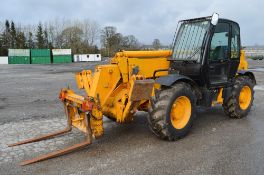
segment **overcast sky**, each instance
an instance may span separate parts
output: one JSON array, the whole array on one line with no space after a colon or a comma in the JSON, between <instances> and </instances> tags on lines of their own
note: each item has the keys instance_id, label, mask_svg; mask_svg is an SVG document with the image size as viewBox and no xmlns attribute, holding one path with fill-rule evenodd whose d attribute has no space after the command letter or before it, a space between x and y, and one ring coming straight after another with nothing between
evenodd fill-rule
<instances>
[{"instance_id":1,"label":"overcast sky","mask_svg":"<svg viewBox=\"0 0 264 175\"><path fill-rule=\"evenodd\" d=\"M183 19L210 15L214 12L218 12L221 17L228 18L237 21L241 26L242 44L247 45L253 45L255 44L264 45L264 0L205 0L1 0L0 7L0 20L10 19L23 24L36 24L41 21L42 22L48 21L54 18L77 19L83 19L88 18L97 21L101 27L108 25L112 25L117 27L118 31L126 35L131 34L135 35L140 41L146 44L151 44L154 38L159 38L163 44L169 44L171 43L178 20Z\"/></svg>"}]
</instances>

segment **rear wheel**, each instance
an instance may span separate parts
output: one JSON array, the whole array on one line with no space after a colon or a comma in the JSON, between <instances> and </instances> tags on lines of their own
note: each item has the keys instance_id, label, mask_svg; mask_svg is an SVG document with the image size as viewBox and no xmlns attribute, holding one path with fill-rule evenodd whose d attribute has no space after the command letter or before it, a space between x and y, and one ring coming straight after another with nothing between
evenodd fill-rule
<instances>
[{"instance_id":1,"label":"rear wheel","mask_svg":"<svg viewBox=\"0 0 264 175\"><path fill-rule=\"evenodd\" d=\"M247 116L247 115L251 108L253 102L254 96L254 92L253 87L254 89L254 84L250 78L246 76L240 76L236 78L234 86L231 93L227 99L224 99L223 108L226 114L231 118L241 118Z\"/></svg>"},{"instance_id":2,"label":"rear wheel","mask_svg":"<svg viewBox=\"0 0 264 175\"><path fill-rule=\"evenodd\" d=\"M151 130L160 138L167 140L176 140L183 137L188 133L191 128L193 121L195 117L196 99L195 95L190 85L186 83L182 82L178 83L171 87L160 91L156 96L156 97L153 101L152 109L151 109L149 117L149 125Z\"/></svg>"}]
</instances>

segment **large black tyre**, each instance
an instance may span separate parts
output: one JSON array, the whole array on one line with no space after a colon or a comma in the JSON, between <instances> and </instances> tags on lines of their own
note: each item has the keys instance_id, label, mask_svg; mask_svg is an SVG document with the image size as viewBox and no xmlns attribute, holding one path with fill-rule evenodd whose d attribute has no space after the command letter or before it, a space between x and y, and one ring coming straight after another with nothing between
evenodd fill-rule
<instances>
[{"instance_id":1,"label":"large black tyre","mask_svg":"<svg viewBox=\"0 0 264 175\"><path fill-rule=\"evenodd\" d=\"M153 99L152 107L149 112L149 117L148 119L150 128L155 135L162 139L167 140L173 141L184 137L190 130L192 126L194 119L196 115L196 98L195 94L193 90L189 84L183 82L179 82L171 87L164 89L158 91L155 96L155 99ZM176 125L174 119L171 118L172 110L175 106L175 102L181 98L185 98L190 107L186 110L189 111L190 116L184 122L181 128L174 128L177 126L177 122Z\"/></svg>"},{"instance_id":2,"label":"large black tyre","mask_svg":"<svg viewBox=\"0 0 264 175\"><path fill-rule=\"evenodd\" d=\"M233 118L237 119L245 117L249 112L253 103L254 97L254 82L247 76L237 76L236 79L230 95L225 99L224 98L223 106L222 104L225 113L231 118ZM248 95L242 95L246 97L245 98L241 100L241 94L247 92Z\"/></svg>"}]
</instances>

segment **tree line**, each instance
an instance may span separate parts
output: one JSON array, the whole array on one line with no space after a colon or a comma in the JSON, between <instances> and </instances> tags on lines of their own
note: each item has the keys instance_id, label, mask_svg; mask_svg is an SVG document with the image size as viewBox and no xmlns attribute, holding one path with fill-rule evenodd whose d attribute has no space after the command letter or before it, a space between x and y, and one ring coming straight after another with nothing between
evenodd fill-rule
<instances>
[{"instance_id":1,"label":"tree line","mask_svg":"<svg viewBox=\"0 0 264 175\"><path fill-rule=\"evenodd\" d=\"M86 19L81 21L77 20L60 20L56 19L49 22L44 23L40 23L36 26L15 24L13 21L6 20L5 22L0 22L0 55L5 57L8 53L8 49L28 49L32 48L43 49L54 49L52 48L66 49L71 48L73 54L91 53L100 53L104 56L113 56L116 51L123 50L139 50L146 49L142 43L133 35L123 35L122 33L118 32L116 27L112 26L106 26L101 28L97 22ZM151 49L160 49L161 45L159 39L154 39Z\"/></svg>"}]
</instances>

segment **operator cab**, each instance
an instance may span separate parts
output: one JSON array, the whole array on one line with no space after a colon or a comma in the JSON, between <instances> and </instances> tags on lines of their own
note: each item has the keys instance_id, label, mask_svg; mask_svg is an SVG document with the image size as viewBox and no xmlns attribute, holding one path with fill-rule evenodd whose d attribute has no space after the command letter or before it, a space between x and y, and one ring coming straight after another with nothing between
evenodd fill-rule
<instances>
[{"instance_id":1,"label":"operator cab","mask_svg":"<svg viewBox=\"0 0 264 175\"><path fill-rule=\"evenodd\" d=\"M195 81L200 87L206 87L210 89L222 87L227 87L231 85L233 81L239 65L240 59L240 29L238 23L227 19L218 19L218 14L214 14L213 16L207 17L184 20L179 22L179 26L173 46L173 53L171 59L171 69L170 73L177 73L188 77Z\"/></svg>"}]
</instances>

